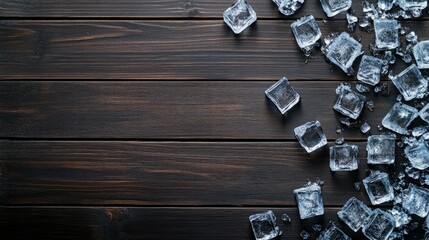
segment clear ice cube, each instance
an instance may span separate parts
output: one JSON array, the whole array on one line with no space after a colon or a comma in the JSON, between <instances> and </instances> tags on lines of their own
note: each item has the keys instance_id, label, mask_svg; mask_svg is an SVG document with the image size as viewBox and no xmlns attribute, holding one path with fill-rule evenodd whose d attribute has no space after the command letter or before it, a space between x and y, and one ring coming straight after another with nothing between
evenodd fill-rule
<instances>
[{"instance_id":1,"label":"clear ice cube","mask_svg":"<svg viewBox=\"0 0 429 240\"><path fill-rule=\"evenodd\" d=\"M290 109L297 104L300 100L300 96L289 83L287 78L285 77L284 77L278 81L273 85L265 91L266 96L272 101L282 114L284 114Z\"/></svg>"},{"instance_id":2,"label":"clear ice cube","mask_svg":"<svg viewBox=\"0 0 429 240\"><path fill-rule=\"evenodd\" d=\"M357 119L359 116L365 104L366 98L365 96L356 92L352 91L349 85L344 84L340 84L336 90L337 96L335 100L333 105L333 109L344 115L353 119Z\"/></svg>"},{"instance_id":3,"label":"clear ice cube","mask_svg":"<svg viewBox=\"0 0 429 240\"><path fill-rule=\"evenodd\" d=\"M364 55L361 60L358 72L357 77L358 80L370 85L375 85L379 83L380 81L381 70L383 65L383 61L382 60L372 56L366 55Z\"/></svg>"},{"instance_id":4,"label":"clear ice cube","mask_svg":"<svg viewBox=\"0 0 429 240\"><path fill-rule=\"evenodd\" d=\"M382 19L375 19L374 22L374 28L376 39L376 44L377 48L382 49L394 49L398 47L399 45L399 39L398 30L400 26L396 20Z\"/></svg>"},{"instance_id":5,"label":"clear ice cube","mask_svg":"<svg viewBox=\"0 0 429 240\"><path fill-rule=\"evenodd\" d=\"M343 144L345 145L341 145L331 146L330 149L330 164L329 164L331 171L352 171L358 169L358 165L359 161L358 156L359 150L357 145L353 145Z\"/></svg>"},{"instance_id":6,"label":"clear ice cube","mask_svg":"<svg viewBox=\"0 0 429 240\"><path fill-rule=\"evenodd\" d=\"M395 226L395 221L392 215L386 212L379 209L375 209L372 213L370 217L368 222L363 226L363 232L366 237L371 240L387 240L389 236L393 231Z\"/></svg>"},{"instance_id":7,"label":"clear ice cube","mask_svg":"<svg viewBox=\"0 0 429 240\"><path fill-rule=\"evenodd\" d=\"M262 213L251 215L249 218L254 235L256 240L269 240L274 238L278 236L280 231L278 225L277 227L276 218L274 214L271 210Z\"/></svg>"},{"instance_id":8,"label":"clear ice cube","mask_svg":"<svg viewBox=\"0 0 429 240\"><path fill-rule=\"evenodd\" d=\"M321 233L321 235L316 239L319 240L334 240L332 239L339 240L352 240L352 238L351 238L344 233L334 222L330 222L327 229Z\"/></svg>"},{"instance_id":9,"label":"clear ice cube","mask_svg":"<svg viewBox=\"0 0 429 240\"><path fill-rule=\"evenodd\" d=\"M300 126L295 128L294 131L296 137L303 148L309 153L314 151L326 145L327 144L327 140L322 128L322 127L319 121L312 121L304 124Z\"/></svg>"},{"instance_id":10,"label":"clear ice cube","mask_svg":"<svg viewBox=\"0 0 429 240\"><path fill-rule=\"evenodd\" d=\"M352 4L352 0L320 0L323 10L324 10L328 17L332 17L340 13L341 12L348 10L351 6Z\"/></svg>"},{"instance_id":11,"label":"clear ice cube","mask_svg":"<svg viewBox=\"0 0 429 240\"><path fill-rule=\"evenodd\" d=\"M373 205L375 205L390 201L394 199L394 196L393 189L390 183L388 176L388 174L383 172L377 171L372 171L370 175L362 181L370 200Z\"/></svg>"},{"instance_id":12,"label":"clear ice cube","mask_svg":"<svg viewBox=\"0 0 429 240\"><path fill-rule=\"evenodd\" d=\"M307 54L312 51L322 35L320 30L315 19L312 15L308 15L310 16L305 16L297 20L291 24L291 28L294 35L297 43L303 52Z\"/></svg>"},{"instance_id":13,"label":"clear ice cube","mask_svg":"<svg viewBox=\"0 0 429 240\"><path fill-rule=\"evenodd\" d=\"M415 98L422 98L427 95L428 83L427 79L424 78L420 71L415 64L412 64L398 75L391 77L392 82L403 96L406 101L409 101Z\"/></svg>"},{"instance_id":14,"label":"clear ice cube","mask_svg":"<svg viewBox=\"0 0 429 240\"><path fill-rule=\"evenodd\" d=\"M429 103L419 111L419 115L421 119L428 123L429 123Z\"/></svg>"},{"instance_id":15,"label":"clear ice cube","mask_svg":"<svg viewBox=\"0 0 429 240\"><path fill-rule=\"evenodd\" d=\"M382 120L382 124L384 127L393 131L400 134L407 134L408 132L407 128L411 123L418 115L418 110L413 107L410 106L400 102L397 102Z\"/></svg>"},{"instance_id":16,"label":"clear ice cube","mask_svg":"<svg viewBox=\"0 0 429 240\"><path fill-rule=\"evenodd\" d=\"M370 208L366 206L363 202L359 200L354 197L352 197L347 201L337 214L340 219L345 223L355 232L357 232L366 222L370 216L372 212Z\"/></svg>"},{"instance_id":17,"label":"clear ice cube","mask_svg":"<svg viewBox=\"0 0 429 240\"><path fill-rule=\"evenodd\" d=\"M410 162L413 168L419 169L420 170L424 170L428 168L429 168L429 143L422 138L418 139L420 140L415 139L409 142L405 148L404 152L406 157Z\"/></svg>"},{"instance_id":18,"label":"clear ice cube","mask_svg":"<svg viewBox=\"0 0 429 240\"><path fill-rule=\"evenodd\" d=\"M422 41L416 44L413 48L413 53L414 57L416 60L417 65L419 69L429 69L429 40L425 40L427 41Z\"/></svg>"},{"instance_id":19,"label":"clear ice cube","mask_svg":"<svg viewBox=\"0 0 429 240\"><path fill-rule=\"evenodd\" d=\"M365 134L365 133L369 132L371 128L369 124L366 122L364 123L360 126L360 128L361 132Z\"/></svg>"},{"instance_id":20,"label":"clear ice cube","mask_svg":"<svg viewBox=\"0 0 429 240\"><path fill-rule=\"evenodd\" d=\"M375 135L369 136L366 148L368 154L367 159L368 164L393 164L395 160L395 135Z\"/></svg>"},{"instance_id":21,"label":"clear ice cube","mask_svg":"<svg viewBox=\"0 0 429 240\"><path fill-rule=\"evenodd\" d=\"M224 21L233 31L236 34L238 34L245 30L245 29L257 20L257 17L255 12L251 6L244 0L236 0L228 9L224 11L223 15Z\"/></svg>"},{"instance_id":22,"label":"clear ice cube","mask_svg":"<svg viewBox=\"0 0 429 240\"><path fill-rule=\"evenodd\" d=\"M407 190L403 192L404 196L403 197L402 207L408 211L409 213L414 214L418 216L423 218L427 216L429 212L429 189L422 187L418 187L412 184L410 184Z\"/></svg>"},{"instance_id":23,"label":"clear ice cube","mask_svg":"<svg viewBox=\"0 0 429 240\"><path fill-rule=\"evenodd\" d=\"M329 41L327 45L322 49L328 60L342 69L346 73L350 75L354 75L354 71L352 67L354 60L362 54L362 45L358 41L353 38L347 33L343 32L331 41Z\"/></svg>"},{"instance_id":24,"label":"clear ice cube","mask_svg":"<svg viewBox=\"0 0 429 240\"><path fill-rule=\"evenodd\" d=\"M294 14L297 10L301 8L301 7L304 3L304 0L273 0L273 2L277 4L279 12L280 12L284 15L289 16Z\"/></svg>"},{"instance_id":25,"label":"clear ice cube","mask_svg":"<svg viewBox=\"0 0 429 240\"><path fill-rule=\"evenodd\" d=\"M305 219L324 214L323 199L322 201L321 187L315 183L309 185L295 190L293 192L297 203L300 216L301 219Z\"/></svg>"}]
</instances>

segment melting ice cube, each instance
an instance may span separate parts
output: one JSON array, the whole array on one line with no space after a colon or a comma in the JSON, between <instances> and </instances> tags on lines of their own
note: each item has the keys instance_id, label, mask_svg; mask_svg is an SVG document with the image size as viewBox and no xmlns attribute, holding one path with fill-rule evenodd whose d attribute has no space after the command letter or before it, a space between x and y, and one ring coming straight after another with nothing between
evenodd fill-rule
<instances>
[{"instance_id":1,"label":"melting ice cube","mask_svg":"<svg viewBox=\"0 0 429 240\"><path fill-rule=\"evenodd\" d=\"M409 213L417 215L423 218L427 216L429 212L429 189L421 187L418 187L412 184L410 184L407 190L408 191L404 191L404 195L402 205L404 209L406 209Z\"/></svg>"},{"instance_id":2,"label":"melting ice cube","mask_svg":"<svg viewBox=\"0 0 429 240\"><path fill-rule=\"evenodd\" d=\"M415 98L422 98L427 95L428 81L423 76L420 71L415 64L413 64L407 68L399 74L397 76L393 76L391 79L393 83L399 91L403 96L406 101L411 100Z\"/></svg>"},{"instance_id":3,"label":"melting ice cube","mask_svg":"<svg viewBox=\"0 0 429 240\"><path fill-rule=\"evenodd\" d=\"M382 120L382 124L384 127L393 131L400 134L407 134L408 130L407 129L408 127L411 123L418 115L418 110L413 107L407 105L400 102L397 102Z\"/></svg>"},{"instance_id":4,"label":"melting ice cube","mask_svg":"<svg viewBox=\"0 0 429 240\"><path fill-rule=\"evenodd\" d=\"M388 176L388 174L383 172L377 171L373 171L369 176L362 181L371 202L374 205L380 204L386 202L393 200L394 196L393 189L390 183Z\"/></svg>"},{"instance_id":5,"label":"melting ice cube","mask_svg":"<svg viewBox=\"0 0 429 240\"><path fill-rule=\"evenodd\" d=\"M324 210L322 197L321 192L321 187L315 183L314 183L304 187L294 190L293 192L297 203L300 216L301 219L305 219L324 214Z\"/></svg>"},{"instance_id":6,"label":"melting ice cube","mask_svg":"<svg viewBox=\"0 0 429 240\"><path fill-rule=\"evenodd\" d=\"M314 151L322 147L327 144L327 140L322 128L322 127L319 121L312 121L304 124L300 126L295 128L294 131L295 135L299 142L305 150L309 153Z\"/></svg>"},{"instance_id":7,"label":"melting ice cube","mask_svg":"<svg viewBox=\"0 0 429 240\"><path fill-rule=\"evenodd\" d=\"M251 6L244 0L236 0L228 9L224 11L223 15L224 21L233 31L236 34L238 34L245 30L245 29L257 20L257 17L255 12Z\"/></svg>"},{"instance_id":8,"label":"melting ice cube","mask_svg":"<svg viewBox=\"0 0 429 240\"><path fill-rule=\"evenodd\" d=\"M418 68L423 69L429 69L429 40L425 40L427 41L422 41L416 44L413 49L413 54L416 60L416 61Z\"/></svg>"},{"instance_id":9,"label":"melting ice cube","mask_svg":"<svg viewBox=\"0 0 429 240\"><path fill-rule=\"evenodd\" d=\"M349 86L345 84L341 84L336 88L337 96L334 102L333 109L339 112L344 115L353 119L357 119L359 116L365 104L366 97L363 95L358 93L351 90L350 86Z\"/></svg>"},{"instance_id":10,"label":"melting ice cube","mask_svg":"<svg viewBox=\"0 0 429 240\"><path fill-rule=\"evenodd\" d=\"M332 17L340 13L341 12L348 10L351 6L352 4L352 0L320 0L323 10L324 10L328 17Z\"/></svg>"},{"instance_id":11,"label":"melting ice cube","mask_svg":"<svg viewBox=\"0 0 429 240\"><path fill-rule=\"evenodd\" d=\"M280 231L278 225L277 227L276 218L274 214L271 210L262 213L251 215L249 218L254 234L256 240L269 240L274 238L277 237Z\"/></svg>"},{"instance_id":12,"label":"melting ice cube","mask_svg":"<svg viewBox=\"0 0 429 240\"><path fill-rule=\"evenodd\" d=\"M400 26L396 20L382 19L375 19L374 22L374 28L376 39L376 44L377 48L382 49L393 49L399 46L399 39L398 30Z\"/></svg>"},{"instance_id":13,"label":"melting ice cube","mask_svg":"<svg viewBox=\"0 0 429 240\"><path fill-rule=\"evenodd\" d=\"M310 16L305 16L297 20L291 24L291 28L294 35L297 43L304 53L308 55L313 51L322 34L319 28L315 19L312 15L308 15Z\"/></svg>"},{"instance_id":14,"label":"melting ice cube","mask_svg":"<svg viewBox=\"0 0 429 240\"><path fill-rule=\"evenodd\" d=\"M366 148L368 154L367 159L368 164L393 164L395 160L395 135L373 135L368 137L368 140Z\"/></svg>"},{"instance_id":15,"label":"melting ice cube","mask_svg":"<svg viewBox=\"0 0 429 240\"><path fill-rule=\"evenodd\" d=\"M330 167L331 171L352 171L358 169L358 165L359 161L358 156L359 151L357 145L351 145L345 144L343 145L338 145L330 147Z\"/></svg>"},{"instance_id":16,"label":"melting ice cube","mask_svg":"<svg viewBox=\"0 0 429 240\"><path fill-rule=\"evenodd\" d=\"M382 60L372 56L366 55L365 54L362 58L359 68L358 72L357 77L358 80L368 84L370 85L374 85L378 84L380 80L381 70L383 65L383 61Z\"/></svg>"},{"instance_id":17,"label":"melting ice cube","mask_svg":"<svg viewBox=\"0 0 429 240\"><path fill-rule=\"evenodd\" d=\"M363 234L371 240L387 240L390 234L392 233L395 226L395 221L392 215L386 212L379 209L375 209L370 217L368 222L363 227Z\"/></svg>"},{"instance_id":18,"label":"melting ice cube","mask_svg":"<svg viewBox=\"0 0 429 240\"><path fill-rule=\"evenodd\" d=\"M351 238L344 233L334 222L330 222L327 229L323 232L321 234L318 238L318 240L334 240L332 239L339 240L352 240L352 238Z\"/></svg>"},{"instance_id":19,"label":"melting ice cube","mask_svg":"<svg viewBox=\"0 0 429 240\"><path fill-rule=\"evenodd\" d=\"M356 232L365 224L367 220L370 216L372 212L370 208L368 207L362 202L354 197L352 197L347 201L337 214L340 219L349 226L352 230Z\"/></svg>"},{"instance_id":20,"label":"melting ice cube","mask_svg":"<svg viewBox=\"0 0 429 240\"><path fill-rule=\"evenodd\" d=\"M300 96L289 83L287 78L285 77L284 77L278 81L273 85L265 91L266 96L272 101L282 114L284 114L290 109L298 103L300 99Z\"/></svg>"}]
</instances>

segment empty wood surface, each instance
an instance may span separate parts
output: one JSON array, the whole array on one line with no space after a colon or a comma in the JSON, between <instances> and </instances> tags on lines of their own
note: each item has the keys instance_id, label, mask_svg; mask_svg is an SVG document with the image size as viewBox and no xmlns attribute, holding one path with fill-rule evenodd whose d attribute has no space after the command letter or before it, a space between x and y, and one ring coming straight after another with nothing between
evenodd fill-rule
<instances>
[{"instance_id":1,"label":"empty wood surface","mask_svg":"<svg viewBox=\"0 0 429 240\"><path fill-rule=\"evenodd\" d=\"M109 79L178 80L272 80L286 76L293 80L338 80L351 79L335 66L334 72L319 51L307 64L291 33L289 20L260 21L239 37L235 36L222 20L200 21L135 21L81 20L71 21L57 20L53 21L39 20L6 20L0 22L0 79ZM425 29L429 28L429 22L403 22L404 26L412 27L418 35L420 40L429 39L429 34ZM347 30L345 22L331 22L324 24L319 20L319 24L324 37L330 33ZM363 49L368 53L370 44L373 40L373 35L363 31L358 31L352 35L362 39ZM406 68L398 58L397 72ZM359 60L354 63L357 70Z\"/></svg>"}]
</instances>

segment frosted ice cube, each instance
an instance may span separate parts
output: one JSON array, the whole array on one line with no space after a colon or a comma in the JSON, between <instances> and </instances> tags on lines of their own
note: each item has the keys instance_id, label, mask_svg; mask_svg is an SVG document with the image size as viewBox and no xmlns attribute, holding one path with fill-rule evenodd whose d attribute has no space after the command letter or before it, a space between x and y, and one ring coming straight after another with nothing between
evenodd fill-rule
<instances>
[{"instance_id":1,"label":"frosted ice cube","mask_svg":"<svg viewBox=\"0 0 429 240\"><path fill-rule=\"evenodd\" d=\"M406 101L411 100L415 98L422 98L427 95L428 83L427 79L424 78L420 71L415 64L413 64L396 76L391 77L392 82L403 96Z\"/></svg>"},{"instance_id":2,"label":"frosted ice cube","mask_svg":"<svg viewBox=\"0 0 429 240\"><path fill-rule=\"evenodd\" d=\"M330 146L330 167L331 171L352 171L358 169L358 161L359 163L358 155L359 151L357 145L350 145L346 144L342 145Z\"/></svg>"},{"instance_id":3,"label":"frosted ice cube","mask_svg":"<svg viewBox=\"0 0 429 240\"><path fill-rule=\"evenodd\" d=\"M373 135L368 137L368 140L366 148L368 154L367 159L368 164L393 164L395 160L395 135Z\"/></svg>"},{"instance_id":4,"label":"frosted ice cube","mask_svg":"<svg viewBox=\"0 0 429 240\"><path fill-rule=\"evenodd\" d=\"M413 54L417 64L418 68L423 69L429 69L429 40L425 40L427 41L422 41L416 44L413 48Z\"/></svg>"},{"instance_id":5,"label":"frosted ice cube","mask_svg":"<svg viewBox=\"0 0 429 240\"><path fill-rule=\"evenodd\" d=\"M363 232L366 237L371 240L387 240L390 234L392 233L395 226L395 221L392 215L386 212L379 209L375 209L370 217L368 222L363 227Z\"/></svg>"},{"instance_id":6,"label":"frosted ice cube","mask_svg":"<svg viewBox=\"0 0 429 240\"><path fill-rule=\"evenodd\" d=\"M418 110L413 107L412 107L400 102L397 102L382 120L382 124L384 127L393 131L400 134L407 134L407 129L408 127L411 123L418 115Z\"/></svg>"},{"instance_id":7,"label":"frosted ice cube","mask_svg":"<svg viewBox=\"0 0 429 240\"><path fill-rule=\"evenodd\" d=\"M403 208L407 210L409 213L414 214L418 216L423 218L427 216L429 212L429 189L422 187L418 187L412 184L410 184L407 190L403 192L404 195L402 204Z\"/></svg>"},{"instance_id":8,"label":"frosted ice cube","mask_svg":"<svg viewBox=\"0 0 429 240\"><path fill-rule=\"evenodd\" d=\"M364 225L371 214L372 212L370 208L366 206L363 202L359 200L354 197L352 197L347 201L337 214L340 219L345 223L355 232L356 232Z\"/></svg>"},{"instance_id":9,"label":"frosted ice cube","mask_svg":"<svg viewBox=\"0 0 429 240\"><path fill-rule=\"evenodd\" d=\"M312 121L304 124L300 126L295 128L294 131L296 137L303 148L309 153L315 151L315 150L324 146L327 144L327 140L322 128L322 127L319 121Z\"/></svg>"},{"instance_id":10,"label":"frosted ice cube","mask_svg":"<svg viewBox=\"0 0 429 240\"><path fill-rule=\"evenodd\" d=\"M371 202L374 205L380 204L386 202L393 200L394 196L393 189L390 183L387 173L377 171L373 171L369 176L362 181Z\"/></svg>"},{"instance_id":11,"label":"frosted ice cube","mask_svg":"<svg viewBox=\"0 0 429 240\"><path fill-rule=\"evenodd\" d=\"M395 2L395 0L378 0L378 7L383 10L390 10L393 6Z\"/></svg>"},{"instance_id":12,"label":"frosted ice cube","mask_svg":"<svg viewBox=\"0 0 429 240\"><path fill-rule=\"evenodd\" d=\"M429 103L419 111L419 114L420 118L428 123L429 123Z\"/></svg>"},{"instance_id":13,"label":"frosted ice cube","mask_svg":"<svg viewBox=\"0 0 429 240\"><path fill-rule=\"evenodd\" d=\"M407 146L404 151L405 155L410 162L413 168L419 169L420 170L424 170L429 167L429 143L422 138L418 140L417 139L411 140L407 145Z\"/></svg>"},{"instance_id":14,"label":"frosted ice cube","mask_svg":"<svg viewBox=\"0 0 429 240\"><path fill-rule=\"evenodd\" d=\"M366 98L364 95L358 93L351 90L350 86L344 84L340 84L337 88L336 93L337 91L337 96L334 102L333 109L339 112L344 115L353 119L357 119L359 116L365 104Z\"/></svg>"},{"instance_id":15,"label":"frosted ice cube","mask_svg":"<svg viewBox=\"0 0 429 240\"><path fill-rule=\"evenodd\" d=\"M340 13L341 12L348 10L351 6L352 4L352 0L320 0L323 10L324 10L328 17L332 17Z\"/></svg>"},{"instance_id":16,"label":"frosted ice cube","mask_svg":"<svg viewBox=\"0 0 429 240\"><path fill-rule=\"evenodd\" d=\"M323 202L321 192L321 187L315 183L313 183L308 186L303 187L295 190L293 192L297 203L300 216L301 219L305 219L324 214Z\"/></svg>"},{"instance_id":17,"label":"frosted ice cube","mask_svg":"<svg viewBox=\"0 0 429 240\"><path fill-rule=\"evenodd\" d=\"M353 63L357 57L362 54L362 45L358 41L353 38L347 33L343 32L331 41L322 49L327 58L334 64L341 68L344 72L350 75L354 74L354 71L352 67Z\"/></svg>"},{"instance_id":18,"label":"frosted ice cube","mask_svg":"<svg viewBox=\"0 0 429 240\"><path fill-rule=\"evenodd\" d=\"M339 240L351 240L353 239L348 236L338 227L336 225L334 222L330 222L327 229L323 232L321 234L317 239L318 240L334 240L332 239Z\"/></svg>"},{"instance_id":19,"label":"frosted ice cube","mask_svg":"<svg viewBox=\"0 0 429 240\"><path fill-rule=\"evenodd\" d=\"M255 12L251 6L244 0L236 0L228 9L224 11L223 15L224 21L233 31L236 34L238 34L245 30L245 29L257 20L257 17Z\"/></svg>"},{"instance_id":20,"label":"frosted ice cube","mask_svg":"<svg viewBox=\"0 0 429 240\"><path fill-rule=\"evenodd\" d=\"M280 231L278 225L277 227L276 218L274 214L271 210L262 213L251 215L249 218L254 234L256 240L269 240L274 238L278 236Z\"/></svg>"},{"instance_id":21,"label":"frosted ice cube","mask_svg":"<svg viewBox=\"0 0 429 240\"><path fill-rule=\"evenodd\" d=\"M294 35L297 43L304 53L307 53L312 51L320 38L322 34L319 28L315 19L312 15L308 15L310 16L305 16L297 20L291 24L291 28Z\"/></svg>"},{"instance_id":22,"label":"frosted ice cube","mask_svg":"<svg viewBox=\"0 0 429 240\"><path fill-rule=\"evenodd\" d=\"M357 77L358 80L368 84L370 85L374 85L378 84L380 80L381 70L383 65L383 61L382 60L372 56L366 55L364 55L361 60L358 72Z\"/></svg>"},{"instance_id":23,"label":"frosted ice cube","mask_svg":"<svg viewBox=\"0 0 429 240\"><path fill-rule=\"evenodd\" d=\"M284 114L290 109L297 104L300 100L300 96L289 83L287 78L285 77L284 77L278 81L273 85L265 91L266 96L272 101L282 114Z\"/></svg>"},{"instance_id":24,"label":"frosted ice cube","mask_svg":"<svg viewBox=\"0 0 429 240\"><path fill-rule=\"evenodd\" d=\"M400 26L396 20L382 19L375 19L374 22L374 29L376 37L376 46L380 49L393 49L399 46L399 39L398 30Z\"/></svg>"},{"instance_id":25,"label":"frosted ice cube","mask_svg":"<svg viewBox=\"0 0 429 240\"><path fill-rule=\"evenodd\" d=\"M283 14L287 16L293 15L303 4L304 2L304 0L273 0L273 2L277 4L278 8L279 11Z\"/></svg>"}]
</instances>

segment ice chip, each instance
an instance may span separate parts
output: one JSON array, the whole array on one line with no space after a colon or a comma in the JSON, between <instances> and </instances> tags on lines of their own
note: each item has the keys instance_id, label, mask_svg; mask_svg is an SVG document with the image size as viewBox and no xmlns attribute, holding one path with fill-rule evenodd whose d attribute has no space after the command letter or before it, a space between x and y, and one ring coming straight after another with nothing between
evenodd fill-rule
<instances>
[{"instance_id":1,"label":"ice chip","mask_svg":"<svg viewBox=\"0 0 429 240\"><path fill-rule=\"evenodd\" d=\"M284 77L278 81L273 85L265 91L266 96L270 99L279 110L282 114L284 114L290 109L297 104L300 100L300 96L289 83L287 78L285 77Z\"/></svg>"},{"instance_id":2,"label":"ice chip","mask_svg":"<svg viewBox=\"0 0 429 240\"><path fill-rule=\"evenodd\" d=\"M415 139L408 143L407 146L404 151L406 157L410 162L412 167L420 170L424 170L428 168L429 168L429 143L422 138L418 139L420 140Z\"/></svg>"},{"instance_id":3,"label":"ice chip","mask_svg":"<svg viewBox=\"0 0 429 240\"><path fill-rule=\"evenodd\" d=\"M372 56L366 55L364 55L361 60L358 72L357 77L358 80L368 84L371 85L375 85L379 83L380 81L381 70L383 65L383 61L382 60Z\"/></svg>"},{"instance_id":4,"label":"ice chip","mask_svg":"<svg viewBox=\"0 0 429 240\"><path fill-rule=\"evenodd\" d=\"M402 203L402 207L408 211L409 213L414 214L418 216L423 218L427 216L429 212L429 189L422 187L418 187L412 184L410 184L407 190L403 194L405 195Z\"/></svg>"},{"instance_id":5,"label":"ice chip","mask_svg":"<svg viewBox=\"0 0 429 240\"><path fill-rule=\"evenodd\" d=\"M429 69L429 40L425 40L427 41L422 41L416 44L413 48L413 53L414 57L416 60L417 65L419 69Z\"/></svg>"},{"instance_id":6,"label":"ice chip","mask_svg":"<svg viewBox=\"0 0 429 240\"><path fill-rule=\"evenodd\" d=\"M301 219L305 219L324 214L323 199L322 201L321 187L315 183L309 185L295 190L293 192L297 203L300 216Z\"/></svg>"},{"instance_id":7,"label":"ice chip","mask_svg":"<svg viewBox=\"0 0 429 240\"><path fill-rule=\"evenodd\" d=\"M349 13L347 13L346 16L347 21L348 25L348 27L347 25L349 31L353 32L355 29L356 25L358 21L358 18L355 16Z\"/></svg>"},{"instance_id":8,"label":"ice chip","mask_svg":"<svg viewBox=\"0 0 429 240\"><path fill-rule=\"evenodd\" d=\"M341 12L348 10L351 6L352 4L352 0L320 0L323 10L324 10L328 17L332 17L340 13Z\"/></svg>"},{"instance_id":9,"label":"ice chip","mask_svg":"<svg viewBox=\"0 0 429 240\"><path fill-rule=\"evenodd\" d=\"M375 19L374 22L374 29L376 37L376 46L380 49L393 49L399 46L399 39L398 30L400 26L396 20L382 19Z\"/></svg>"},{"instance_id":10,"label":"ice chip","mask_svg":"<svg viewBox=\"0 0 429 240\"><path fill-rule=\"evenodd\" d=\"M273 0L273 2L275 2L277 4L279 12L280 12L284 15L288 16L292 15L298 10L299 10L304 3L304 0Z\"/></svg>"},{"instance_id":11,"label":"ice chip","mask_svg":"<svg viewBox=\"0 0 429 240\"><path fill-rule=\"evenodd\" d=\"M352 171L358 169L358 165L359 161L358 156L359 151L357 145L351 145L346 144L342 145L338 145L330 147L330 164L329 164L331 171Z\"/></svg>"},{"instance_id":12,"label":"ice chip","mask_svg":"<svg viewBox=\"0 0 429 240\"><path fill-rule=\"evenodd\" d=\"M369 124L366 122L364 123L360 126L360 128L361 132L365 134L365 133L369 132L371 128Z\"/></svg>"},{"instance_id":13,"label":"ice chip","mask_svg":"<svg viewBox=\"0 0 429 240\"><path fill-rule=\"evenodd\" d=\"M297 43L304 53L307 55L314 50L314 49L322 35L320 30L315 19L312 15L308 15L310 16L305 16L297 20L291 24L291 28L294 35Z\"/></svg>"},{"instance_id":14,"label":"ice chip","mask_svg":"<svg viewBox=\"0 0 429 240\"><path fill-rule=\"evenodd\" d=\"M336 91L337 92L337 96L335 100L333 105L333 109L344 115L353 119L357 119L359 116L365 104L366 98L365 96L356 92L352 91L350 87L346 85L342 84L340 85L339 85Z\"/></svg>"},{"instance_id":15,"label":"ice chip","mask_svg":"<svg viewBox=\"0 0 429 240\"><path fill-rule=\"evenodd\" d=\"M364 203L357 199L353 197L347 201L337 214L340 219L345 223L355 232L356 232L364 225L371 214L372 213L371 209L364 204Z\"/></svg>"},{"instance_id":16,"label":"ice chip","mask_svg":"<svg viewBox=\"0 0 429 240\"><path fill-rule=\"evenodd\" d=\"M421 99L427 95L428 85L428 81L423 76L420 71L414 63L407 68L399 74L397 76L393 76L391 80L395 86L403 96L406 101L409 101L415 98Z\"/></svg>"},{"instance_id":17,"label":"ice chip","mask_svg":"<svg viewBox=\"0 0 429 240\"><path fill-rule=\"evenodd\" d=\"M328 59L330 61L334 64L341 68L344 72L350 75L354 75L354 71L352 67L354 60L362 54L362 45L358 41L353 38L347 33L343 32L336 37L331 40L324 42L328 43L322 50Z\"/></svg>"},{"instance_id":18,"label":"ice chip","mask_svg":"<svg viewBox=\"0 0 429 240\"><path fill-rule=\"evenodd\" d=\"M278 225L277 227L276 218L274 214L271 210L262 213L251 215L249 218L254 235L256 240L268 240L273 239L278 236L280 231Z\"/></svg>"},{"instance_id":19,"label":"ice chip","mask_svg":"<svg viewBox=\"0 0 429 240\"><path fill-rule=\"evenodd\" d=\"M332 239L339 240L352 240L352 238L351 238L344 233L334 222L330 222L327 229L321 233L321 235L316 239L319 240L334 240Z\"/></svg>"},{"instance_id":20,"label":"ice chip","mask_svg":"<svg viewBox=\"0 0 429 240\"><path fill-rule=\"evenodd\" d=\"M408 130L407 129L408 127L411 123L418 115L418 110L413 107L412 107L400 102L396 102L394 106L392 108L382 120L382 124L384 127L393 131L400 134L407 134Z\"/></svg>"},{"instance_id":21,"label":"ice chip","mask_svg":"<svg viewBox=\"0 0 429 240\"><path fill-rule=\"evenodd\" d=\"M224 21L233 31L236 34L238 34L245 30L245 29L257 20L257 17L255 12L251 6L244 0L236 0L228 9L224 11L223 15Z\"/></svg>"},{"instance_id":22,"label":"ice chip","mask_svg":"<svg viewBox=\"0 0 429 240\"><path fill-rule=\"evenodd\" d=\"M367 157L368 164L393 164L395 160L395 135L373 135L368 137L368 140L366 148L368 156Z\"/></svg>"},{"instance_id":23,"label":"ice chip","mask_svg":"<svg viewBox=\"0 0 429 240\"><path fill-rule=\"evenodd\" d=\"M372 213L370 217L368 222L363 226L363 232L366 237L371 240L387 240L390 234L392 233L395 226L395 221L392 215L386 212L379 209L375 209Z\"/></svg>"},{"instance_id":24,"label":"ice chip","mask_svg":"<svg viewBox=\"0 0 429 240\"><path fill-rule=\"evenodd\" d=\"M295 128L294 131L296 137L303 148L309 153L314 151L326 145L327 144L327 140L322 128L322 127L319 121L312 121L304 124L300 126Z\"/></svg>"},{"instance_id":25,"label":"ice chip","mask_svg":"<svg viewBox=\"0 0 429 240\"><path fill-rule=\"evenodd\" d=\"M375 205L390 201L394 199L394 196L393 189L390 183L387 173L377 171L373 171L369 176L362 181L370 200L373 205Z\"/></svg>"}]
</instances>

